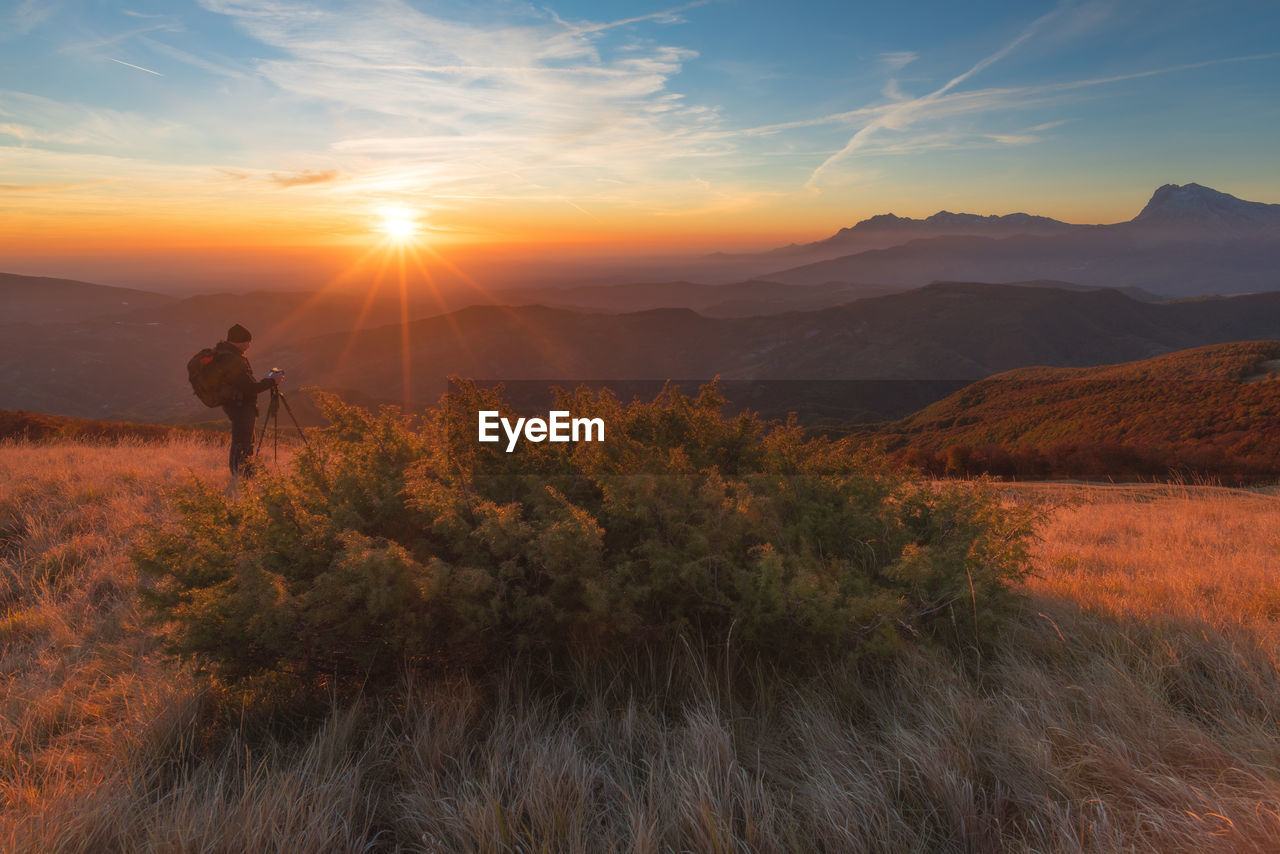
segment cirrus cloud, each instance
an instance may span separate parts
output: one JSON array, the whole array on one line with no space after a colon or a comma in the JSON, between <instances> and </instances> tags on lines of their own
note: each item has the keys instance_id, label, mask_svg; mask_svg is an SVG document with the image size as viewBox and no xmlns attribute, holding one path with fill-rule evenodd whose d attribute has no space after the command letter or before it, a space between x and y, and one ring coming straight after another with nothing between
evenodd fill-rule
<instances>
[{"instance_id":1,"label":"cirrus cloud","mask_svg":"<svg viewBox=\"0 0 1280 854\"><path fill-rule=\"evenodd\" d=\"M496 184L531 195L579 192L591 198L605 177L636 185L663 181L675 161L727 153L733 145L709 133L719 122L715 109L689 104L668 82L697 54L682 47L657 43L633 34L636 26L678 23L684 6L612 22L566 22L550 12L507 6L495 8L496 17L472 16L466 21L429 14L398 0L322 7L280 0L264 3L241 0L202 0L205 8L230 17L242 31L278 54L256 63L256 73L293 99L324 105L335 117L333 134L320 148L329 152L335 163L316 174L340 171L350 177L342 191L421 193L466 185L471 194L497 193ZM358 125L358 136L343 132Z\"/></svg>"}]
</instances>

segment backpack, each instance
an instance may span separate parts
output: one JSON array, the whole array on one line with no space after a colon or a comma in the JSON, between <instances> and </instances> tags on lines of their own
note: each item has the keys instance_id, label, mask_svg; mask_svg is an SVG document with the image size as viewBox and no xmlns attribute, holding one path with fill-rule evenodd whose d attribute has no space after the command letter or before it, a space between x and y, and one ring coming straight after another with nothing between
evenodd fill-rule
<instances>
[{"instance_id":1,"label":"backpack","mask_svg":"<svg viewBox=\"0 0 1280 854\"><path fill-rule=\"evenodd\" d=\"M189 380L196 395L206 406L217 407L233 402L234 391L227 381L228 361L225 354L210 348L203 348L188 361L187 367Z\"/></svg>"}]
</instances>

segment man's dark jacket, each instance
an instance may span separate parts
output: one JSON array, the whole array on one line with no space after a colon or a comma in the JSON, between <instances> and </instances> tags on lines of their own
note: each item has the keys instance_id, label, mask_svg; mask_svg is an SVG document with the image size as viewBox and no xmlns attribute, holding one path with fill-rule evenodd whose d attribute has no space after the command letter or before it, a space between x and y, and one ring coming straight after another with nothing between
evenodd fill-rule
<instances>
[{"instance_id":1,"label":"man's dark jacket","mask_svg":"<svg viewBox=\"0 0 1280 854\"><path fill-rule=\"evenodd\" d=\"M252 474L253 434L258 411L256 395L273 387L274 379L255 380L248 360L238 347L224 340L219 342L214 348L220 361L221 374L231 393L230 401L222 407L231 422L232 432L229 459L230 470L234 476Z\"/></svg>"},{"instance_id":2,"label":"man's dark jacket","mask_svg":"<svg viewBox=\"0 0 1280 854\"><path fill-rule=\"evenodd\" d=\"M255 380L249 361L238 347L224 340L214 346L221 364L221 374L232 393L231 399L227 405L238 407L252 406L256 414L257 394L268 390L275 384L271 378Z\"/></svg>"}]
</instances>

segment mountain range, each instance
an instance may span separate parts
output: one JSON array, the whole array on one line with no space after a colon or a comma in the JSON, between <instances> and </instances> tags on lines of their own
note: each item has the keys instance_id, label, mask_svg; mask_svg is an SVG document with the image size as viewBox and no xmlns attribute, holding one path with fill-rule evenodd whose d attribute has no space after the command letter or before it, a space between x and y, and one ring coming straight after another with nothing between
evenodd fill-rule
<instances>
[{"instance_id":1,"label":"mountain range","mask_svg":"<svg viewBox=\"0 0 1280 854\"><path fill-rule=\"evenodd\" d=\"M1109 225L1077 226L1028 222L1028 228L1011 233L1003 216L984 226L984 218L965 218L967 233L913 237L931 218L891 229L900 238L896 243L763 273L765 279L791 284L815 284L835 281L875 282L883 286L909 287L944 278L998 282L1031 279L1056 279L1100 287L1135 287L1170 297L1240 293L1280 288L1280 205L1251 202L1195 184L1162 186L1133 220ZM853 234L873 219L845 231Z\"/></svg>"},{"instance_id":2,"label":"mountain range","mask_svg":"<svg viewBox=\"0 0 1280 854\"><path fill-rule=\"evenodd\" d=\"M1005 370L1032 365L1083 366L1128 361L1210 343L1280 338L1280 292L1153 303L1113 290L1086 290L975 283L938 283L902 293L865 298L836 307L742 318L711 318L683 308L612 314L539 306L476 306L403 324L311 335L307 328L257 340L249 356L260 371L277 364L288 369L290 387L313 385L356 392L363 401L434 402L449 375L498 380L696 380L713 378L776 382L909 381L929 393L907 397L911 408L880 413L899 416L967 383ZM218 338L228 317L206 317L210 333L201 339L161 321L108 319L90 323L14 324L0 328L0 407L85 417L192 422L215 415L194 400L182 369L191 353Z\"/></svg>"},{"instance_id":3,"label":"mountain range","mask_svg":"<svg viewBox=\"0 0 1280 854\"><path fill-rule=\"evenodd\" d=\"M1003 215L982 215L949 212L944 210L923 219L900 217L890 213L877 215L840 230L830 237L809 243L789 245L761 253L744 254L714 253L707 258L729 261L776 259L780 261L801 258L809 261L832 258L874 249L887 248L911 240L945 236L1010 236L1019 234L1050 235L1062 234L1083 227L1040 216L1018 213Z\"/></svg>"},{"instance_id":4,"label":"mountain range","mask_svg":"<svg viewBox=\"0 0 1280 854\"><path fill-rule=\"evenodd\" d=\"M1239 293L1280 288L1280 205L1248 201L1196 183L1161 185L1130 220L1108 224L1074 224L1023 212L993 215L941 211L919 220L887 213L870 217L820 240L749 253L721 253L685 258L656 257L609 264L594 262L563 266L543 285L626 285L638 281L688 281L711 285L735 284L749 280L810 285L842 284L871 292L902 290L940 280L1007 282L1049 279L1099 287L1137 287L1168 297Z\"/></svg>"},{"instance_id":5,"label":"mountain range","mask_svg":"<svg viewBox=\"0 0 1280 854\"><path fill-rule=\"evenodd\" d=\"M919 221L886 214L863 221L822 241L751 256L756 266L794 262L809 252L838 257L776 270L769 278L720 284L684 280L480 291L393 290L211 294L186 298L61 279L0 274L0 407L88 417L189 422L210 416L190 396L181 367L192 352L217 340L232 322L245 322L255 330L254 363L264 369L274 363L290 369L290 382L345 389L367 400L431 402L451 374L488 379L732 380L778 382L913 382L913 393L867 404L870 411L893 417L937 399L961 384L1018 367L1098 365L1149 357L1189 347L1242 340L1280 338L1280 205L1250 202L1195 184L1162 186L1129 222L1087 227L1024 214L984 216L943 212ZM870 244L888 245L844 255L839 252ZM1169 293L1194 294L1198 299L1166 299Z\"/></svg>"},{"instance_id":6,"label":"mountain range","mask_svg":"<svg viewBox=\"0 0 1280 854\"><path fill-rule=\"evenodd\" d=\"M406 325L402 336L389 329L332 335L300 342L294 354L308 376L337 387L377 389L377 397L393 396L400 388L371 378L387 372L377 366L398 365L407 339L412 383L432 383L450 374L499 379L722 377L739 380L976 380L1007 369L1031 365L1085 366L1142 358L1202 344L1280 337L1280 292L1164 303L1143 302L1117 291L944 282L897 294L866 298L837 307L746 318L709 318L686 309L665 309L616 315L594 314L541 307L476 307ZM425 385L414 396L430 394Z\"/></svg>"}]
</instances>

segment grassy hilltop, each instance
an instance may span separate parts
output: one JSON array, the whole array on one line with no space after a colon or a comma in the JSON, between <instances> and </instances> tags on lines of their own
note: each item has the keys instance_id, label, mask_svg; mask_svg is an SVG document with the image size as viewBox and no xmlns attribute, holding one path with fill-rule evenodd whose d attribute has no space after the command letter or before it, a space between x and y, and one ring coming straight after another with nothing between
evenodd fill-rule
<instances>
[{"instance_id":1,"label":"grassy hilltop","mask_svg":"<svg viewBox=\"0 0 1280 854\"><path fill-rule=\"evenodd\" d=\"M320 724L301 728L289 717L266 718L164 655L139 603L129 550L148 523L175 518L171 492L192 477L222 489L223 450L182 439L157 445L0 444L0 816L0 849L8 851L723 851L1270 850L1280 832L1280 672L1280 587L1273 574L1280 499L1264 492L1172 487L1022 487L1005 500L1044 506L1022 607L989 653L980 657L929 646L911 647L870 673L834 660L810 674L779 666L683 656L636 662L639 683L584 666L567 689L547 693L519 666L404 685L395 697L334 700Z\"/></svg>"},{"instance_id":2,"label":"grassy hilltop","mask_svg":"<svg viewBox=\"0 0 1280 854\"><path fill-rule=\"evenodd\" d=\"M938 474L974 474L980 472L1031 479L1058 476L1103 479L1168 478L1171 471L1229 482L1272 481L1280 471L1280 341L1251 341L1200 347L1133 362L1095 367L1028 367L1001 373L973 384L905 418L877 428L887 447L912 463Z\"/></svg>"}]
</instances>

